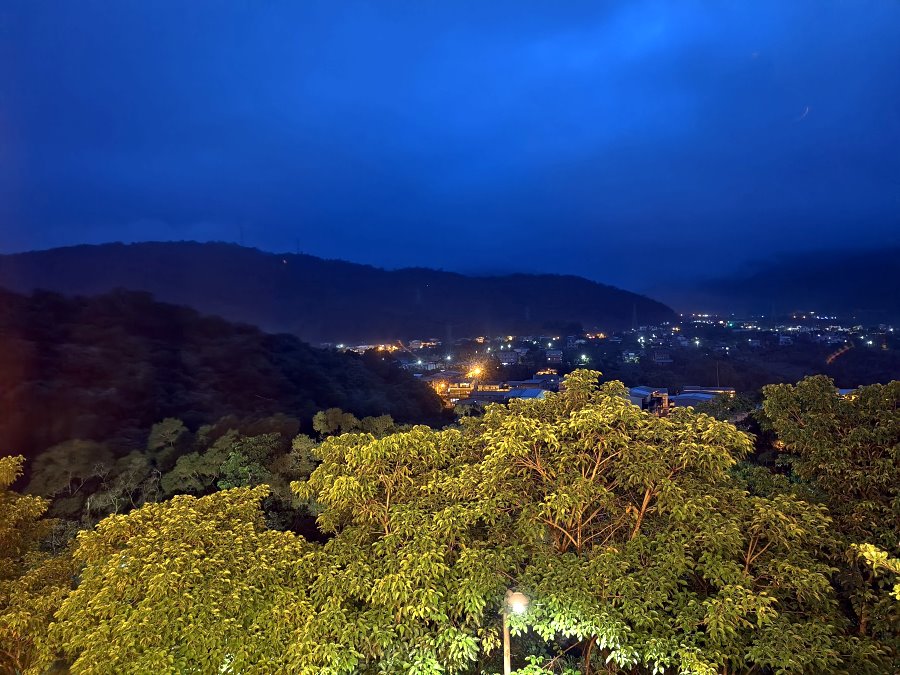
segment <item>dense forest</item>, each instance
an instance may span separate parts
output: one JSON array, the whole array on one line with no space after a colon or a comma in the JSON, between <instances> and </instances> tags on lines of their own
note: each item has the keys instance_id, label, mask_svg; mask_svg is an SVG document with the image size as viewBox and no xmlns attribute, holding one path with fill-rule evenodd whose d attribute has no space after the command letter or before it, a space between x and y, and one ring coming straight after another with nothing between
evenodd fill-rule
<instances>
[{"instance_id":1,"label":"dense forest","mask_svg":"<svg viewBox=\"0 0 900 675\"><path fill-rule=\"evenodd\" d=\"M160 300L185 305L232 320L252 323L268 331L292 333L312 342L356 342L435 337L443 340L478 335L538 333L574 323L607 331L631 326L633 322L657 323L674 319L675 313L663 304L636 294L575 276L518 274L505 276L477 277L420 268L389 271L368 266L296 254L274 254L224 243L171 242L80 246L0 256L0 285L21 292L44 289L68 293L97 294L120 288L152 292Z\"/></svg>"},{"instance_id":2,"label":"dense forest","mask_svg":"<svg viewBox=\"0 0 900 675\"><path fill-rule=\"evenodd\" d=\"M442 406L433 391L400 369L375 357L364 357L313 348L290 334L269 335L254 327L200 314L191 309L157 302L147 293L119 291L95 297L70 298L45 291L26 296L0 290L0 454L20 453L30 457L54 445L74 439L104 443L117 456L143 445L152 425L166 418L179 418L192 430L228 416L249 420L281 413L302 421L307 431L315 412L337 406L360 416L387 414L402 422L438 422Z\"/></svg>"},{"instance_id":3,"label":"dense forest","mask_svg":"<svg viewBox=\"0 0 900 675\"><path fill-rule=\"evenodd\" d=\"M23 469L23 457L0 458L0 667L12 672L130 673L469 674L499 672L500 609L510 588L529 600L523 613L510 615L513 663L521 675L678 672L685 675L894 674L900 667L900 382L868 386L846 398L824 375L765 388L762 407L753 415L756 439L727 422L688 407L658 418L631 405L620 382L599 383L598 371L577 370L566 377L564 392L495 406L443 429L398 425L388 416L360 418L338 409L319 411L304 434L297 420L276 416L245 425L229 419L191 431L172 418L154 426L144 447L85 478L69 471L78 449L71 445L37 458L27 495L11 488Z\"/></svg>"}]
</instances>

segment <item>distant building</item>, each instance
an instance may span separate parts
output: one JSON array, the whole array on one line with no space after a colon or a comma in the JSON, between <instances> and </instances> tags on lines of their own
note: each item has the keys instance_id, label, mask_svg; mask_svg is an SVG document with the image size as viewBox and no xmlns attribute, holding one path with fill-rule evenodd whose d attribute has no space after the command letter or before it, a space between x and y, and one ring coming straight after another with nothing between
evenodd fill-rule
<instances>
[{"instance_id":1,"label":"distant building","mask_svg":"<svg viewBox=\"0 0 900 675\"><path fill-rule=\"evenodd\" d=\"M561 364L563 360L563 354L562 350L556 349L548 349L545 351L545 355L547 363L556 364Z\"/></svg>"},{"instance_id":2,"label":"distant building","mask_svg":"<svg viewBox=\"0 0 900 675\"><path fill-rule=\"evenodd\" d=\"M624 363L639 363L641 355L639 351L631 350L624 350L621 354L621 358Z\"/></svg>"},{"instance_id":3,"label":"distant building","mask_svg":"<svg viewBox=\"0 0 900 675\"><path fill-rule=\"evenodd\" d=\"M694 407L711 401L717 398L718 394L714 394L699 392L688 392L669 397L669 403L671 407Z\"/></svg>"},{"instance_id":4,"label":"distant building","mask_svg":"<svg viewBox=\"0 0 900 675\"><path fill-rule=\"evenodd\" d=\"M524 388L522 389L516 389L510 392L507 399L545 399L547 392L547 390L536 388Z\"/></svg>"},{"instance_id":5,"label":"distant building","mask_svg":"<svg viewBox=\"0 0 900 675\"><path fill-rule=\"evenodd\" d=\"M560 380L558 376L539 376L537 375L532 378L527 380L511 380L507 383L512 391L524 389L540 389L550 391L559 391Z\"/></svg>"},{"instance_id":6,"label":"distant building","mask_svg":"<svg viewBox=\"0 0 900 675\"><path fill-rule=\"evenodd\" d=\"M632 404L636 405L643 410L659 415L664 415L668 412L669 404L669 396L667 388L656 388L645 386L632 387L629 391L629 398Z\"/></svg>"},{"instance_id":7,"label":"distant building","mask_svg":"<svg viewBox=\"0 0 900 675\"><path fill-rule=\"evenodd\" d=\"M477 384L473 381L449 381L443 389L443 395L452 402L469 397L477 390Z\"/></svg>"},{"instance_id":8,"label":"distant building","mask_svg":"<svg viewBox=\"0 0 900 675\"><path fill-rule=\"evenodd\" d=\"M832 334L827 334L825 335L820 335L816 336L815 341L822 344L832 345L845 344L847 340L844 336L840 335Z\"/></svg>"},{"instance_id":9,"label":"distant building","mask_svg":"<svg viewBox=\"0 0 900 675\"><path fill-rule=\"evenodd\" d=\"M409 348L415 350L437 347L441 345L441 341L432 338L428 340L413 340L409 342Z\"/></svg>"},{"instance_id":10,"label":"distant building","mask_svg":"<svg viewBox=\"0 0 900 675\"><path fill-rule=\"evenodd\" d=\"M394 357L400 366L405 369L412 370L434 371L443 369L445 365L444 361L432 359L422 359L411 355L403 354Z\"/></svg>"},{"instance_id":11,"label":"distant building","mask_svg":"<svg viewBox=\"0 0 900 675\"><path fill-rule=\"evenodd\" d=\"M496 354L496 358L501 364L505 366L518 364L520 360L520 354L513 350L508 351L501 351Z\"/></svg>"},{"instance_id":12,"label":"distant building","mask_svg":"<svg viewBox=\"0 0 900 675\"><path fill-rule=\"evenodd\" d=\"M566 349L574 349L581 345L585 344L586 340L581 336L575 335L566 336Z\"/></svg>"},{"instance_id":13,"label":"distant building","mask_svg":"<svg viewBox=\"0 0 900 675\"><path fill-rule=\"evenodd\" d=\"M682 388L682 394L708 394L714 396L726 396L732 398L735 396L736 392L735 388L727 387L711 386L707 387L703 386L686 386Z\"/></svg>"},{"instance_id":14,"label":"distant building","mask_svg":"<svg viewBox=\"0 0 900 675\"><path fill-rule=\"evenodd\" d=\"M529 386L518 386L521 382L501 383L497 382L477 383L460 383L451 383L445 392L438 390L449 402L465 405L484 405L494 403L505 403L514 398L525 399L543 399L548 390L539 382L528 382Z\"/></svg>"},{"instance_id":15,"label":"distant building","mask_svg":"<svg viewBox=\"0 0 900 675\"><path fill-rule=\"evenodd\" d=\"M657 349L651 351L650 359L656 365L665 365L672 364L673 360L669 351L665 350Z\"/></svg>"}]
</instances>

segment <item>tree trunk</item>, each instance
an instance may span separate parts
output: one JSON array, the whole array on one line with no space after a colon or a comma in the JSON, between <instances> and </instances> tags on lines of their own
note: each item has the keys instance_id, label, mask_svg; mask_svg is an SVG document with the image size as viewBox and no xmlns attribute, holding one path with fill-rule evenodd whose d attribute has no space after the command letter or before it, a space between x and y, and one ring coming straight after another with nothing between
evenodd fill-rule
<instances>
[{"instance_id":1,"label":"tree trunk","mask_svg":"<svg viewBox=\"0 0 900 675\"><path fill-rule=\"evenodd\" d=\"M591 675L591 660L592 650L596 640L596 637L592 637L588 642L587 646L584 653L583 660L583 675Z\"/></svg>"}]
</instances>

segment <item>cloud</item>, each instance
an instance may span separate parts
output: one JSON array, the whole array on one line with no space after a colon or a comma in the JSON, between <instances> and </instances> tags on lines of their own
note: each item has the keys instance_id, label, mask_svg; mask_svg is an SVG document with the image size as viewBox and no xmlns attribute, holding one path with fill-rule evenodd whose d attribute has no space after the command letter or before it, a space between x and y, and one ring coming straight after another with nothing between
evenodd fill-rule
<instances>
[{"instance_id":1,"label":"cloud","mask_svg":"<svg viewBox=\"0 0 900 675\"><path fill-rule=\"evenodd\" d=\"M900 23L900 6L890 3L757 2L727 3L642 1L534 6L503 2L400 5L385 3L137 3L63 6L53 13L27 2L7 10L0 56L0 97L5 103L0 128L0 250L126 238L238 238L242 227L254 245L307 252L386 265L570 271L609 281L627 279L638 266L674 276L699 265L726 266L771 252L842 240L849 226L860 241L876 242L891 233L900 201L900 142L899 93L891 84L900 65L900 47L890 29Z\"/></svg>"}]
</instances>

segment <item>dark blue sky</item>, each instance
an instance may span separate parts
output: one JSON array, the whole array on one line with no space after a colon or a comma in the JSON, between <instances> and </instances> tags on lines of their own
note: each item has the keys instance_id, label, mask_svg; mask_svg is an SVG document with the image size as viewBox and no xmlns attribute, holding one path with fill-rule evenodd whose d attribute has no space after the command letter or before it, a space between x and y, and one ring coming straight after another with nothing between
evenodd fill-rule
<instances>
[{"instance_id":1,"label":"dark blue sky","mask_svg":"<svg viewBox=\"0 0 900 675\"><path fill-rule=\"evenodd\" d=\"M386 266L423 265L463 271L549 271L573 273L638 289L650 287L649 276L683 278L720 271L776 252L879 245L900 240L900 3L893 0L641 2L396 2L276 1L210 2L5 0L0 6L0 252L87 242L158 239L237 240L271 250L294 250Z\"/></svg>"}]
</instances>

